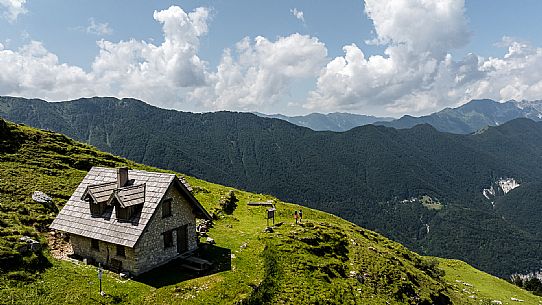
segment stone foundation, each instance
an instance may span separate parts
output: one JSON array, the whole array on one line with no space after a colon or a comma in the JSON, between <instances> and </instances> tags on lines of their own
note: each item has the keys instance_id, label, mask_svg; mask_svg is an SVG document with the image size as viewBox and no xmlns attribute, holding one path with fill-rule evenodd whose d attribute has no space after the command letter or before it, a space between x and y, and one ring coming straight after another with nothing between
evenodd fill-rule
<instances>
[{"instance_id":1,"label":"stone foundation","mask_svg":"<svg viewBox=\"0 0 542 305\"><path fill-rule=\"evenodd\" d=\"M133 274L137 274L138 272L136 255L133 248L125 247L125 257L117 256L116 253L116 245L102 241L99 241L99 250L93 249L91 246L91 239L89 238L76 235L70 235L70 243L72 246L74 254L80 256L80 257L94 260L96 263L100 263L105 266L109 266L112 258L122 262L122 270L128 271Z\"/></svg>"}]
</instances>

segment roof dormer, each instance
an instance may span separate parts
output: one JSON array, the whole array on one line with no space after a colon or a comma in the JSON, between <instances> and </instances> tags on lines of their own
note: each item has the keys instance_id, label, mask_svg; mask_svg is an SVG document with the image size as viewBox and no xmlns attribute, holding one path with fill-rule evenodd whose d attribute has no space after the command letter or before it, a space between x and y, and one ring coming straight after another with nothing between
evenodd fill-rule
<instances>
[{"instance_id":1,"label":"roof dormer","mask_svg":"<svg viewBox=\"0 0 542 305\"><path fill-rule=\"evenodd\" d=\"M124 220L128 220L138 211L142 208L145 201L145 196L146 184L137 185L131 186L115 189L107 202L107 205L111 205L115 207L117 219Z\"/></svg>"},{"instance_id":2,"label":"roof dormer","mask_svg":"<svg viewBox=\"0 0 542 305\"><path fill-rule=\"evenodd\" d=\"M89 203L90 212L94 216L101 216L106 208L107 204L112 192L116 189L117 183L115 182L109 182L105 183L93 185L89 185L84 192L81 199Z\"/></svg>"}]
</instances>

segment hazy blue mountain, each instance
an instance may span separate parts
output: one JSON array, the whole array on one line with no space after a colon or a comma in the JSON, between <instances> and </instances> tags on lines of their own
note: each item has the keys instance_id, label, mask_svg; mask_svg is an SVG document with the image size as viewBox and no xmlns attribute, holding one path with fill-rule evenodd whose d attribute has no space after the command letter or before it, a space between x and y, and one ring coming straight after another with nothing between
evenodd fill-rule
<instances>
[{"instance_id":1,"label":"hazy blue mountain","mask_svg":"<svg viewBox=\"0 0 542 305\"><path fill-rule=\"evenodd\" d=\"M339 132L346 131L359 126L380 122L393 120L393 118L387 117L378 117L372 116L338 112L326 114L318 113L313 113L301 116L288 116L280 114L266 114L255 112L254 114L262 117L279 119L284 120L296 125L306 127L316 131L335 131Z\"/></svg>"},{"instance_id":2,"label":"hazy blue mountain","mask_svg":"<svg viewBox=\"0 0 542 305\"><path fill-rule=\"evenodd\" d=\"M489 126L497 126L514 119L519 118L528 118L536 121L540 121L542 117L542 101L522 101L518 102L513 100L502 103L487 99L473 100L457 108L447 108L441 111L425 116L417 117L406 115L398 119L390 121L376 122L373 124L401 129L414 127L419 124L430 124L439 131L462 134L466 134L475 132L480 129Z\"/></svg>"},{"instance_id":3,"label":"hazy blue mountain","mask_svg":"<svg viewBox=\"0 0 542 305\"><path fill-rule=\"evenodd\" d=\"M94 98L55 103L0 96L0 116L9 120L63 133L108 151L148 165L175 170L214 182L260 193L272 194L284 200L334 213L355 223L382 233L423 254L460 258L482 269L501 276L542 268L542 228L540 224L540 203L537 182L542 181L542 123L522 118L466 135L440 132L427 123L408 129L398 129L372 125L360 126L344 132L319 132L280 120L259 117L253 114L232 112L192 113L161 109L133 99ZM511 190L503 184L510 179L521 185Z\"/></svg>"},{"instance_id":4,"label":"hazy blue mountain","mask_svg":"<svg viewBox=\"0 0 542 305\"><path fill-rule=\"evenodd\" d=\"M456 108L447 108L429 115L418 117L406 115L398 119L386 117L378 117L346 113L331 113L327 114L313 113L302 116L288 116L280 114L269 114L254 113L262 117L282 119L296 125L306 127L318 131L335 131L340 132L349 130L355 127L371 124L385 126L400 129L411 128L420 124L429 124L440 131L461 134L469 134L488 126L497 126L517 118L528 118L537 121L542 120L542 101L509 101L502 103L487 99L482 99L471 101Z\"/></svg>"}]
</instances>

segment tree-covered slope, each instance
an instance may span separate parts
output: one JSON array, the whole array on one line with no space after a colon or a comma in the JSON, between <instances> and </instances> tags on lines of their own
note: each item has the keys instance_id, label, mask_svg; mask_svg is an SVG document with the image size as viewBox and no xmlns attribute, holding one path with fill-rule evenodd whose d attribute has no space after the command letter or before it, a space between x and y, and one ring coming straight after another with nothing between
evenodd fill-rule
<instances>
[{"instance_id":1,"label":"tree-covered slope","mask_svg":"<svg viewBox=\"0 0 542 305\"><path fill-rule=\"evenodd\" d=\"M542 125L526 119L517 119L498 127L492 127L472 135L459 135L439 132L428 124L402 130L371 125L355 128L346 132L317 132L279 120L262 118L252 114L225 112L197 114L160 109L132 99L94 98L58 103L5 97L0 99L0 115L15 121L60 132L135 161L166 169L171 169L215 182L257 192L273 194L283 200L294 202L333 213L368 228L378 231L418 252L463 259L479 268L500 276L542 268L542 254L538 246L542 232L521 224L539 222L534 213L521 220L505 216L482 195L482 191L501 177L512 177L523 183L535 182L542 177ZM428 198L438 204L424 204L422 198Z\"/></svg>"},{"instance_id":2,"label":"tree-covered slope","mask_svg":"<svg viewBox=\"0 0 542 305\"><path fill-rule=\"evenodd\" d=\"M125 166L147 170L158 170L98 151L87 145L76 142L62 135L0 121L0 232L1 236L0 269L0 300L8 304L85 304L94 302L104 304L379 304L478 304L482 301L488 303L498 297L509 295L529 301L537 301L541 299L502 281L498 293L480 285L476 299L472 299L455 283L456 277L444 272L452 262L419 256L404 247L377 234L324 212L303 208L305 217L301 225L295 225L290 215L301 206L281 202L270 196L234 190L239 200L237 207L231 215L218 212L220 198L229 193L232 189L186 176L194 188L195 196L207 209L220 215L209 233L217 245L205 245L200 255L214 262L214 268L206 274L198 276L180 268L176 262L137 278L126 281L111 273L106 273L103 282L105 296L99 296L95 267L54 259L46 247L47 241L58 243L47 231L48 225L82 179L91 166ZM277 222L284 222L271 233L263 232L265 207L250 207L246 202L274 200L278 211ZM46 248L36 253L19 253L17 249L21 236L30 236L40 241ZM491 277L464 264L461 270L452 271L481 283ZM32 201L31 193L39 189L52 197L53 205L45 205Z\"/></svg>"}]
</instances>

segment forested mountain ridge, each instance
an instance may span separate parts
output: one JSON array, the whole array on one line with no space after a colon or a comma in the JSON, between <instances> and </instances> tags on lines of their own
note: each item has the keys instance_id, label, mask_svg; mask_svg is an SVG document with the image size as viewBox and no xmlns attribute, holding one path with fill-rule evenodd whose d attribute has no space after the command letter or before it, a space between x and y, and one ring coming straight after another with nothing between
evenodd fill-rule
<instances>
[{"instance_id":1,"label":"forested mountain ridge","mask_svg":"<svg viewBox=\"0 0 542 305\"><path fill-rule=\"evenodd\" d=\"M5 97L0 99L0 116L17 122L60 132L135 161L175 170L216 182L258 192L274 194L282 199L325 210L386 235L421 253L460 258L482 269L502 276L539 268L542 257L540 242L542 234L537 226L528 225L538 221L533 213L526 213L526 219L506 218L498 200L494 206L481 192L500 178L514 178L522 185L509 192L504 198L520 191L532 192L531 184L542 177L542 124L525 119L519 119L469 135L443 133L428 124L401 130L380 126L367 125L344 132L316 132L281 120L261 118L253 114L225 112L195 114L157 108L133 99L96 98L57 103ZM506 215L513 213L514 207L507 205Z\"/></svg>"},{"instance_id":2,"label":"forested mountain ridge","mask_svg":"<svg viewBox=\"0 0 542 305\"><path fill-rule=\"evenodd\" d=\"M306 115L296 116L288 116L280 114L272 114L254 113L257 115L263 117L281 119L296 125L306 127L316 131L335 131L339 132L346 131L359 126L370 124L377 122L391 121L394 118L386 117L379 117L348 113L335 112L326 114L318 113L311 113Z\"/></svg>"},{"instance_id":3,"label":"forested mountain ridge","mask_svg":"<svg viewBox=\"0 0 542 305\"><path fill-rule=\"evenodd\" d=\"M542 117L542 101L515 101L513 100L502 103L487 99L473 100L461 106L454 108L448 108L425 116L417 117L406 115L398 119L390 121L375 122L374 125L379 125L397 128L410 128L416 125L425 123L433 126L440 131L461 134L466 134L475 132L480 129L489 126L497 126L517 118L528 118L536 121L540 121Z\"/></svg>"}]
</instances>

